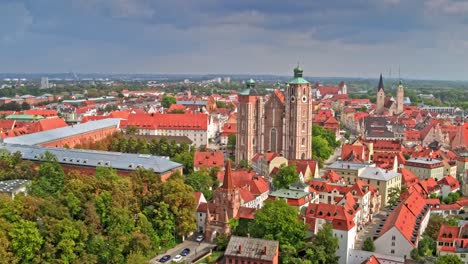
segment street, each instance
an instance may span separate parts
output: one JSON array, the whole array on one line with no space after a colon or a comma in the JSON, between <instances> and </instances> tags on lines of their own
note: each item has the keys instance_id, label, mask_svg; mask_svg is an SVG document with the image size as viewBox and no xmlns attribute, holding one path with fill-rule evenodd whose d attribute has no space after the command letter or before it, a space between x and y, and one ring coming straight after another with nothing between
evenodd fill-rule
<instances>
[{"instance_id":1,"label":"street","mask_svg":"<svg viewBox=\"0 0 468 264\"><path fill-rule=\"evenodd\" d=\"M357 237L354 248L357 249L362 249L364 242L367 237L373 237L377 228L381 224L383 225L384 222L387 217L389 212L384 210L383 210L374 215L373 219L371 224L365 225L363 229L357 232Z\"/></svg>"},{"instance_id":2,"label":"street","mask_svg":"<svg viewBox=\"0 0 468 264\"><path fill-rule=\"evenodd\" d=\"M162 257L166 255L170 255L171 256L171 260L170 260L165 263L170 263L172 262L172 258L179 254L186 248L190 248L190 254L182 259L181 263L191 263L192 260L200 253L206 249L215 247L214 246L214 245L209 243L203 242L198 242L191 240L186 240L182 243L177 245L173 248L168 250L152 259L151 259L149 263L153 264L160 263L159 261Z\"/></svg>"}]
</instances>

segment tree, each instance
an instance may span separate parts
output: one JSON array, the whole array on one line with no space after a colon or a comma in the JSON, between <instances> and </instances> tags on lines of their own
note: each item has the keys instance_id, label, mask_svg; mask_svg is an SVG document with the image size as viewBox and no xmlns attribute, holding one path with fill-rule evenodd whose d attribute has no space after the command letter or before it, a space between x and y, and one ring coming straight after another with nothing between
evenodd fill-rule
<instances>
[{"instance_id":1,"label":"tree","mask_svg":"<svg viewBox=\"0 0 468 264\"><path fill-rule=\"evenodd\" d=\"M279 169L278 173L274 176L273 183L275 187L279 189L283 188L287 188L292 184L298 182L300 179L298 172L297 174L296 166L297 165L293 164L286 166L282 164Z\"/></svg>"},{"instance_id":2,"label":"tree","mask_svg":"<svg viewBox=\"0 0 468 264\"><path fill-rule=\"evenodd\" d=\"M175 162L180 163L183 165L183 173L185 174L189 174L194 171L193 170L194 164L193 165L194 159L193 152L185 152L177 154L171 159L171 160Z\"/></svg>"},{"instance_id":3,"label":"tree","mask_svg":"<svg viewBox=\"0 0 468 264\"><path fill-rule=\"evenodd\" d=\"M418 250L419 256L434 256L436 252L437 246L437 242L430 237L426 235L419 241L418 246Z\"/></svg>"},{"instance_id":4,"label":"tree","mask_svg":"<svg viewBox=\"0 0 468 264\"><path fill-rule=\"evenodd\" d=\"M211 200L212 196L212 192L211 187L214 185L213 180L207 171L196 171L198 172L193 172L186 176L185 183L190 186L197 192L201 192L203 193L207 200Z\"/></svg>"},{"instance_id":5,"label":"tree","mask_svg":"<svg viewBox=\"0 0 468 264\"><path fill-rule=\"evenodd\" d=\"M319 135L320 136L313 136L312 139L312 149L313 157L318 160L323 162L325 160L329 158L333 153L333 148L331 147L326 139Z\"/></svg>"},{"instance_id":6,"label":"tree","mask_svg":"<svg viewBox=\"0 0 468 264\"><path fill-rule=\"evenodd\" d=\"M417 248L416 248L412 250L411 249L410 255L413 260L418 260L420 259L419 252Z\"/></svg>"},{"instance_id":7,"label":"tree","mask_svg":"<svg viewBox=\"0 0 468 264\"><path fill-rule=\"evenodd\" d=\"M227 149L231 151L231 152L235 151L236 147L236 134L233 133L228 136Z\"/></svg>"},{"instance_id":8,"label":"tree","mask_svg":"<svg viewBox=\"0 0 468 264\"><path fill-rule=\"evenodd\" d=\"M164 108L169 108L172 104L176 104L177 102L175 97L169 96L164 95L162 99L161 104Z\"/></svg>"},{"instance_id":9,"label":"tree","mask_svg":"<svg viewBox=\"0 0 468 264\"><path fill-rule=\"evenodd\" d=\"M365 241L364 240L363 250L373 252L375 251L375 246L372 238L371 237L367 237Z\"/></svg>"},{"instance_id":10,"label":"tree","mask_svg":"<svg viewBox=\"0 0 468 264\"><path fill-rule=\"evenodd\" d=\"M433 239L433 240L437 240L438 234L442 225L446 223L446 220L441 215L437 214L431 214L430 217L429 221L424 234Z\"/></svg>"},{"instance_id":11,"label":"tree","mask_svg":"<svg viewBox=\"0 0 468 264\"><path fill-rule=\"evenodd\" d=\"M407 187L406 186L402 186L401 189L397 187L393 187L388 190L388 198L387 207L390 208L396 204L400 198L401 194L405 192L407 189Z\"/></svg>"},{"instance_id":12,"label":"tree","mask_svg":"<svg viewBox=\"0 0 468 264\"><path fill-rule=\"evenodd\" d=\"M37 228L35 223L21 219L21 220L13 225L12 229L9 233L11 240L11 247L16 256L20 259L22 263L27 263L31 261L35 256L37 252L41 247L44 241Z\"/></svg>"},{"instance_id":13,"label":"tree","mask_svg":"<svg viewBox=\"0 0 468 264\"><path fill-rule=\"evenodd\" d=\"M439 256L436 261L435 264L463 264L463 262L458 256L450 254L447 255Z\"/></svg>"},{"instance_id":14,"label":"tree","mask_svg":"<svg viewBox=\"0 0 468 264\"><path fill-rule=\"evenodd\" d=\"M33 194L43 197L52 196L56 196L61 193L64 187L65 173L62 168L60 164L56 160L54 161L46 162L42 163L39 169L38 173L40 177L35 183L31 185L31 190Z\"/></svg>"},{"instance_id":15,"label":"tree","mask_svg":"<svg viewBox=\"0 0 468 264\"><path fill-rule=\"evenodd\" d=\"M306 234L307 228L306 224L301 220L299 218L299 212L297 208L289 205L285 201L281 199L282 200L266 201L264 207L257 211L254 220L249 223L249 231L252 236L256 238L260 238L272 240L278 240L282 251L287 245L293 247L296 251L304 245L304 239ZM275 222L271 220L275 218Z\"/></svg>"},{"instance_id":16,"label":"tree","mask_svg":"<svg viewBox=\"0 0 468 264\"><path fill-rule=\"evenodd\" d=\"M313 253L312 256L319 257L320 261L317 263L324 264L337 264L339 260L339 256L336 256L336 251L338 248L338 242L339 244L338 238L333 235L333 227L329 224L324 224L312 241L312 245L311 249ZM313 260L313 258L309 258L309 260Z\"/></svg>"},{"instance_id":17,"label":"tree","mask_svg":"<svg viewBox=\"0 0 468 264\"><path fill-rule=\"evenodd\" d=\"M134 135L138 134L139 130L136 126L128 126L125 131L126 133L126 134L130 135Z\"/></svg>"},{"instance_id":18,"label":"tree","mask_svg":"<svg viewBox=\"0 0 468 264\"><path fill-rule=\"evenodd\" d=\"M217 249L218 251L222 251L226 249L230 239L231 238L223 234L221 234L216 237Z\"/></svg>"}]
</instances>

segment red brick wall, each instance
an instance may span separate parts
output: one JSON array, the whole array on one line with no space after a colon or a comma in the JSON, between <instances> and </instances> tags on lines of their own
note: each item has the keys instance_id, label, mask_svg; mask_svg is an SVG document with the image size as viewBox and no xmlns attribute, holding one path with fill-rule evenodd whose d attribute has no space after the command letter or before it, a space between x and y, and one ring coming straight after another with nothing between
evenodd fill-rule
<instances>
[{"instance_id":1,"label":"red brick wall","mask_svg":"<svg viewBox=\"0 0 468 264\"><path fill-rule=\"evenodd\" d=\"M116 131L116 127L108 127L110 128L106 128L86 133L78 135L71 137L61 139L44 143L45 144L41 144L41 146L48 147L63 147L67 145L71 148L79 144L81 144L89 141L94 142L102 140Z\"/></svg>"}]
</instances>

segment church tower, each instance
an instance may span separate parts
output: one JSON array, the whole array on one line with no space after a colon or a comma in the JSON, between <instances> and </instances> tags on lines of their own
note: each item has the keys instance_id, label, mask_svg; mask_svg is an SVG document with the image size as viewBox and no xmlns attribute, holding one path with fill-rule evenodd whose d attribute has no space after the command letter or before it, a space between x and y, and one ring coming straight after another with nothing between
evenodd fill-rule
<instances>
[{"instance_id":1,"label":"church tower","mask_svg":"<svg viewBox=\"0 0 468 264\"><path fill-rule=\"evenodd\" d=\"M262 127L258 122L261 118L263 110L262 106L259 106L260 102L258 94L255 88L255 81L251 79L246 82L247 89L246 89L238 94L238 114L236 140L236 162L237 164L244 159L250 163L255 154L260 151L262 140L259 140Z\"/></svg>"},{"instance_id":2,"label":"church tower","mask_svg":"<svg viewBox=\"0 0 468 264\"><path fill-rule=\"evenodd\" d=\"M284 146L284 155L288 160L299 159L311 159L312 155L312 98L311 85L307 80L303 79L303 69L298 65L294 70L294 78L288 82L285 92L285 123L284 138L283 142Z\"/></svg>"},{"instance_id":3,"label":"church tower","mask_svg":"<svg viewBox=\"0 0 468 264\"><path fill-rule=\"evenodd\" d=\"M377 96L376 109L376 113L379 114L383 113L384 110L385 94L383 82L382 74L380 74L380 78L377 90Z\"/></svg>"},{"instance_id":4,"label":"church tower","mask_svg":"<svg viewBox=\"0 0 468 264\"><path fill-rule=\"evenodd\" d=\"M399 82L399 85L397 89L397 109L396 113L399 114L403 112L404 104L404 89L401 79Z\"/></svg>"}]
</instances>

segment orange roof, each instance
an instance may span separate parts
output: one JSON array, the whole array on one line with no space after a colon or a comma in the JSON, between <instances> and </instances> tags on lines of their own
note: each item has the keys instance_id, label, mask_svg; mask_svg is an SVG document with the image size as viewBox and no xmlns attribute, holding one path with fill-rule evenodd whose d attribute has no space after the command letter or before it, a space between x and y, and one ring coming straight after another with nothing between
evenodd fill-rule
<instances>
[{"instance_id":1,"label":"orange roof","mask_svg":"<svg viewBox=\"0 0 468 264\"><path fill-rule=\"evenodd\" d=\"M36 109L29 109L31 110L26 110L25 109L24 114L31 115L38 115L46 117L51 117L58 116L58 114L56 110L52 110Z\"/></svg>"},{"instance_id":2,"label":"orange roof","mask_svg":"<svg viewBox=\"0 0 468 264\"><path fill-rule=\"evenodd\" d=\"M329 170L329 171L325 173L322 177L323 178L327 179L329 182L334 183L341 179L342 177L333 170Z\"/></svg>"},{"instance_id":3,"label":"orange roof","mask_svg":"<svg viewBox=\"0 0 468 264\"><path fill-rule=\"evenodd\" d=\"M361 162L368 161L369 156L369 152L366 146L364 145L358 145L344 144L342 147L342 160L346 160L361 161Z\"/></svg>"},{"instance_id":4,"label":"orange roof","mask_svg":"<svg viewBox=\"0 0 468 264\"><path fill-rule=\"evenodd\" d=\"M362 263L360 264L379 264L382 262L379 262L377 258L373 255L371 256L366 260Z\"/></svg>"},{"instance_id":5,"label":"orange roof","mask_svg":"<svg viewBox=\"0 0 468 264\"><path fill-rule=\"evenodd\" d=\"M205 167L209 168L216 167L223 167L224 165L224 154L221 152L200 152L196 151L194 155L194 166L197 167Z\"/></svg>"},{"instance_id":6,"label":"orange roof","mask_svg":"<svg viewBox=\"0 0 468 264\"><path fill-rule=\"evenodd\" d=\"M175 110L180 110L185 111L186 107L184 105L178 104L173 104L168 108L167 112L169 113Z\"/></svg>"},{"instance_id":7,"label":"orange roof","mask_svg":"<svg viewBox=\"0 0 468 264\"><path fill-rule=\"evenodd\" d=\"M343 206L332 204L319 203L317 204L309 204L306 213L306 222L310 225L308 229L313 230L315 227L315 223L316 219L324 219L331 222L333 229L342 230L347 231L351 229L355 226L354 220L354 216L355 212L351 209L347 209Z\"/></svg>"},{"instance_id":8,"label":"orange roof","mask_svg":"<svg viewBox=\"0 0 468 264\"><path fill-rule=\"evenodd\" d=\"M247 203L252 201L255 200L255 197L250 191L247 187L241 187L239 191L240 196L244 203Z\"/></svg>"},{"instance_id":9,"label":"orange roof","mask_svg":"<svg viewBox=\"0 0 468 264\"><path fill-rule=\"evenodd\" d=\"M275 88L274 93L280 101L281 102L284 104L285 98L284 100L284 95L280 90L276 89Z\"/></svg>"},{"instance_id":10,"label":"orange roof","mask_svg":"<svg viewBox=\"0 0 468 264\"><path fill-rule=\"evenodd\" d=\"M130 111L114 111L110 113L109 117L112 118L118 118L127 119L130 114Z\"/></svg>"},{"instance_id":11,"label":"orange roof","mask_svg":"<svg viewBox=\"0 0 468 264\"><path fill-rule=\"evenodd\" d=\"M17 120L0 120L0 130L10 130L14 128L16 121Z\"/></svg>"},{"instance_id":12,"label":"orange roof","mask_svg":"<svg viewBox=\"0 0 468 264\"><path fill-rule=\"evenodd\" d=\"M452 242L457 238L459 238L459 235L460 227L456 226L441 225L438 236L437 241L446 242Z\"/></svg>"},{"instance_id":13,"label":"orange roof","mask_svg":"<svg viewBox=\"0 0 468 264\"><path fill-rule=\"evenodd\" d=\"M159 130L208 130L208 124L209 120L207 114L186 114L130 114L127 122L127 126L135 126L140 129Z\"/></svg>"},{"instance_id":14,"label":"orange roof","mask_svg":"<svg viewBox=\"0 0 468 264\"><path fill-rule=\"evenodd\" d=\"M31 123L31 124L28 128L28 133L33 133L45 131L59 128L66 127L67 125L64 120L58 117L55 118L43 119L36 122Z\"/></svg>"},{"instance_id":15,"label":"orange roof","mask_svg":"<svg viewBox=\"0 0 468 264\"><path fill-rule=\"evenodd\" d=\"M379 236L381 236L389 230L394 227L415 247L416 245L417 237L413 236L413 232L416 231L416 220L419 216L423 216L429 212L426 209L426 199L422 195L417 192L412 192L409 196L400 203L391 213L387 218L381 231Z\"/></svg>"},{"instance_id":16,"label":"orange roof","mask_svg":"<svg viewBox=\"0 0 468 264\"><path fill-rule=\"evenodd\" d=\"M413 173L409 170L405 168L400 169L400 171L402 175L402 180L404 185L408 187L418 183L419 179L418 176Z\"/></svg>"},{"instance_id":17,"label":"orange roof","mask_svg":"<svg viewBox=\"0 0 468 264\"><path fill-rule=\"evenodd\" d=\"M460 188L460 184L458 180L453 177L449 175L447 176L446 176L437 182L440 185L446 185L450 187L452 191L458 190Z\"/></svg>"}]
</instances>

